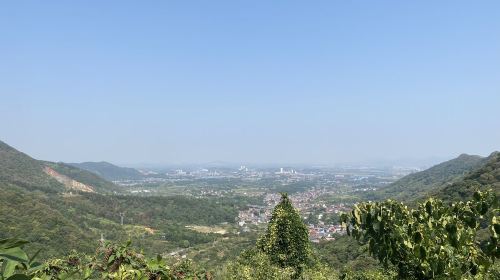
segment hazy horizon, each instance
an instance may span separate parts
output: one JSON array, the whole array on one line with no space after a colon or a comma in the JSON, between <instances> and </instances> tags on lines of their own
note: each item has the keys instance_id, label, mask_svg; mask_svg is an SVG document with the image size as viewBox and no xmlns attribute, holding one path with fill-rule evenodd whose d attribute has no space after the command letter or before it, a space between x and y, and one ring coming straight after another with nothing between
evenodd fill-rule
<instances>
[{"instance_id":1,"label":"hazy horizon","mask_svg":"<svg viewBox=\"0 0 500 280\"><path fill-rule=\"evenodd\" d=\"M413 3L390 1L365 2L329 1L314 3L251 1L200 2L190 5L185 2L153 2L148 5L118 1L22 2L0 3L0 140L38 159L69 162L106 161L122 165L202 163L211 162L250 163L333 164L395 161L403 159L429 161L450 159L464 153L486 156L500 147L500 22L498 1L420 1Z\"/></svg>"}]
</instances>

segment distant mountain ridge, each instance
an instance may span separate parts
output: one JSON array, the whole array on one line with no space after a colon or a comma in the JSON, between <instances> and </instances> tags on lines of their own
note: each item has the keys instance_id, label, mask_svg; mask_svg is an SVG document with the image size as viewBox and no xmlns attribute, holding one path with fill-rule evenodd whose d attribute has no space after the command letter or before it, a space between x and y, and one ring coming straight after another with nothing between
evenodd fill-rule
<instances>
[{"instance_id":1,"label":"distant mountain ridge","mask_svg":"<svg viewBox=\"0 0 500 280\"><path fill-rule=\"evenodd\" d=\"M61 192L73 190L78 191L86 191L108 193L121 190L114 184L101 178L90 172L74 167L65 164L39 160L34 159L10 146L0 140L0 183L7 183L30 190L38 190L46 192Z\"/></svg>"},{"instance_id":2,"label":"distant mountain ridge","mask_svg":"<svg viewBox=\"0 0 500 280\"><path fill-rule=\"evenodd\" d=\"M428 169L408 175L389 185L382 188L377 191L376 195L381 198L388 198L400 200L413 200L427 196L431 192L442 188L447 185L460 180L468 173L484 165L489 159L475 155L462 154L456 158L436 165Z\"/></svg>"},{"instance_id":3,"label":"distant mountain ridge","mask_svg":"<svg viewBox=\"0 0 500 280\"><path fill-rule=\"evenodd\" d=\"M430 196L435 196L447 201L466 200L471 199L475 190L479 190L492 189L500 198L500 152L496 151L482 161L483 163L481 166L466 174L461 180L448 184L442 188L430 192Z\"/></svg>"},{"instance_id":4,"label":"distant mountain ridge","mask_svg":"<svg viewBox=\"0 0 500 280\"><path fill-rule=\"evenodd\" d=\"M142 173L137 170L133 168L122 167L112 164L108 162L103 161L101 162L93 162L71 163L67 164L81 169L86 170L95 174L107 180L115 181L118 180L135 180L140 179L144 177Z\"/></svg>"},{"instance_id":5,"label":"distant mountain ridge","mask_svg":"<svg viewBox=\"0 0 500 280\"><path fill-rule=\"evenodd\" d=\"M61 174L48 166L44 167L44 172L55 179L60 183L71 189L78 190L76 191L91 192L95 192L93 186L84 184L84 183L79 182L65 175Z\"/></svg>"},{"instance_id":6,"label":"distant mountain ridge","mask_svg":"<svg viewBox=\"0 0 500 280\"><path fill-rule=\"evenodd\" d=\"M71 217L66 215L69 209L64 207L64 197L72 193L76 197L80 191L90 193L96 192L109 193L119 188L117 186L87 171L78 169L64 164L37 160L0 141L0 214L0 224L2 228L0 232L0 239L22 234L40 248L44 245L42 255L46 256L57 253L57 248L68 250L77 244L81 248L92 249L92 240L96 239L95 235L82 230L81 226Z\"/></svg>"},{"instance_id":7,"label":"distant mountain ridge","mask_svg":"<svg viewBox=\"0 0 500 280\"><path fill-rule=\"evenodd\" d=\"M122 242L133 239L155 254L178 248L186 239L194 245L213 241L215 234L199 233L184 226L194 224L209 226L215 224L232 222L239 212L232 200L226 202L216 199L201 199L184 196L164 196L147 197L128 195L121 188L91 172L67 164L38 160L33 158L0 141L0 239L16 236L31 241L32 255L37 249L41 249L40 258L57 256L75 249L82 252L93 252L99 244L99 238L103 237L109 240ZM162 238L156 231L165 233ZM124 215L123 226L120 219Z\"/></svg>"},{"instance_id":8,"label":"distant mountain ridge","mask_svg":"<svg viewBox=\"0 0 500 280\"><path fill-rule=\"evenodd\" d=\"M1 141L0 142L0 183L7 183L22 187L31 190L39 190L47 192L59 192L64 191L65 188L63 184L59 182L44 172L44 164L41 162L32 158Z\"/></svg>"}]
</instances>

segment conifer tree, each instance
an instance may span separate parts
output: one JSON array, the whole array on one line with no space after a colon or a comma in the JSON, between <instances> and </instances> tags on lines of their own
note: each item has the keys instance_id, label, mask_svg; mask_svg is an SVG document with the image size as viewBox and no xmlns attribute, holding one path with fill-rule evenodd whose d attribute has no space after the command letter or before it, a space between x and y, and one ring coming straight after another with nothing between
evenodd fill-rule
<instances>
[{"instance_id":1,"label":"conifer tree","mask_svg":"<svg viewBox=\"0 0 500 280\"><path fill-rule=\"evenodd\" d=\"M284 268L289 267L296 269L297 273L301 273L309 260L310 254L310 248L308 230L297 210L293 206L286 193L282 193L281 201L274 209L265 235L260 238L257 245L259 249L269 256L271 262Z\"/></svg>"}]
</instances>

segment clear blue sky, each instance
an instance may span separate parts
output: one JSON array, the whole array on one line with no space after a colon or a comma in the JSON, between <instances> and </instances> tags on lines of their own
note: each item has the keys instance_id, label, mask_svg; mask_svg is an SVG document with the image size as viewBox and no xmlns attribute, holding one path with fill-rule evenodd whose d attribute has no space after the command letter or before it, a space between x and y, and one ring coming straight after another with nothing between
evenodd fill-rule
<instances>
[{"instance_id":1,"label":"clear blue sky","mask_svg":"<svg viewBox=\"0 0 500 280\"><path fill-rule=\"evenodd\" d=\"M336 163L403 158L452 157L464 152L485 155L500 148L500 1L453 1L1 1L0 7L0 139L40 159L63 161L94 161L105 160L117 163L164 163L221 161L248 162Z\"/></svg>"}]
</instances>

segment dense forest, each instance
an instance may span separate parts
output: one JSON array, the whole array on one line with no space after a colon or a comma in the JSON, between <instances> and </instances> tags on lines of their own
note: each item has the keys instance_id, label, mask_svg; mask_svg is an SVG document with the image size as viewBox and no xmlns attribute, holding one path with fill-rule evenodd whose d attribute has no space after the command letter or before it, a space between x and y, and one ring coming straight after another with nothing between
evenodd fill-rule
<instances>
[{"instance_id":1,"label":"dense forest","mask_svg":"<svg viewBox=\"0 0 500 280\"><path fill-rule=\"evenodd\" d=\"M493 152L486 160L485 164L467 174L462 180L448 184L444 188L433 191L430 195L436 196L446 201L452 201L470 199L473 195L474 191L478 189L481 190L491 188L495 191L497 195L500 195L500 152Z\"/></svg>"},{"instance_id":2,"label":"dense forest","mask_svg":"<svg viewBox=\"0 0 500 280\"><path fill-rule=\"evenodd\" d=\"M372 196L371 199L383 199L390 198L404 201L409 200L421 199L426 197L430 191L439 189L451 183L461 180L464 175L483 165L489 159L476 156L463 154L456 158L436 165L426 170L408 175L393 183L376 191Z\"/></svg>"},{"instance_id":3,"label":"dense forest","mask_svg":"<svg viewBox=\"0 0 500 280\"><path fill-rule=\"evenodd\" d=\"M255 246L242 252L238 258L212 270L197 269L193 263L185 260L170 264L160 256L150 259L130 248L130 242L123 245L101 244L94 256L77 253L73 253L64 258L52 259L40 264L34 261L36 254L29 258L22 247L28 242L18 239L0 239L0 264L2 268L2 279L113 279L320 279L462 279L466 278L489 279L498 279L500 272L497 260L500 256L498 208L498 198L493 191L475 191L473 200L446 205L439 199L428 199L413 210L399 202L389 200L382 202L369 202L356 205L350 214L343 214L342 219L348 230L348 235L363 245L368 245L367 252L381 264L372 264L353 270L337 271L323 261L312 248L308 238L308 231L298 212L292 205L286 194L282 194L281 202L275 207L266 231L259 239ZM489 228L490 234L484 243L476 242L478 230L483 227ZM321 252L326 255L332 254L327 247Z\"/></svg>"}]
</instances>

